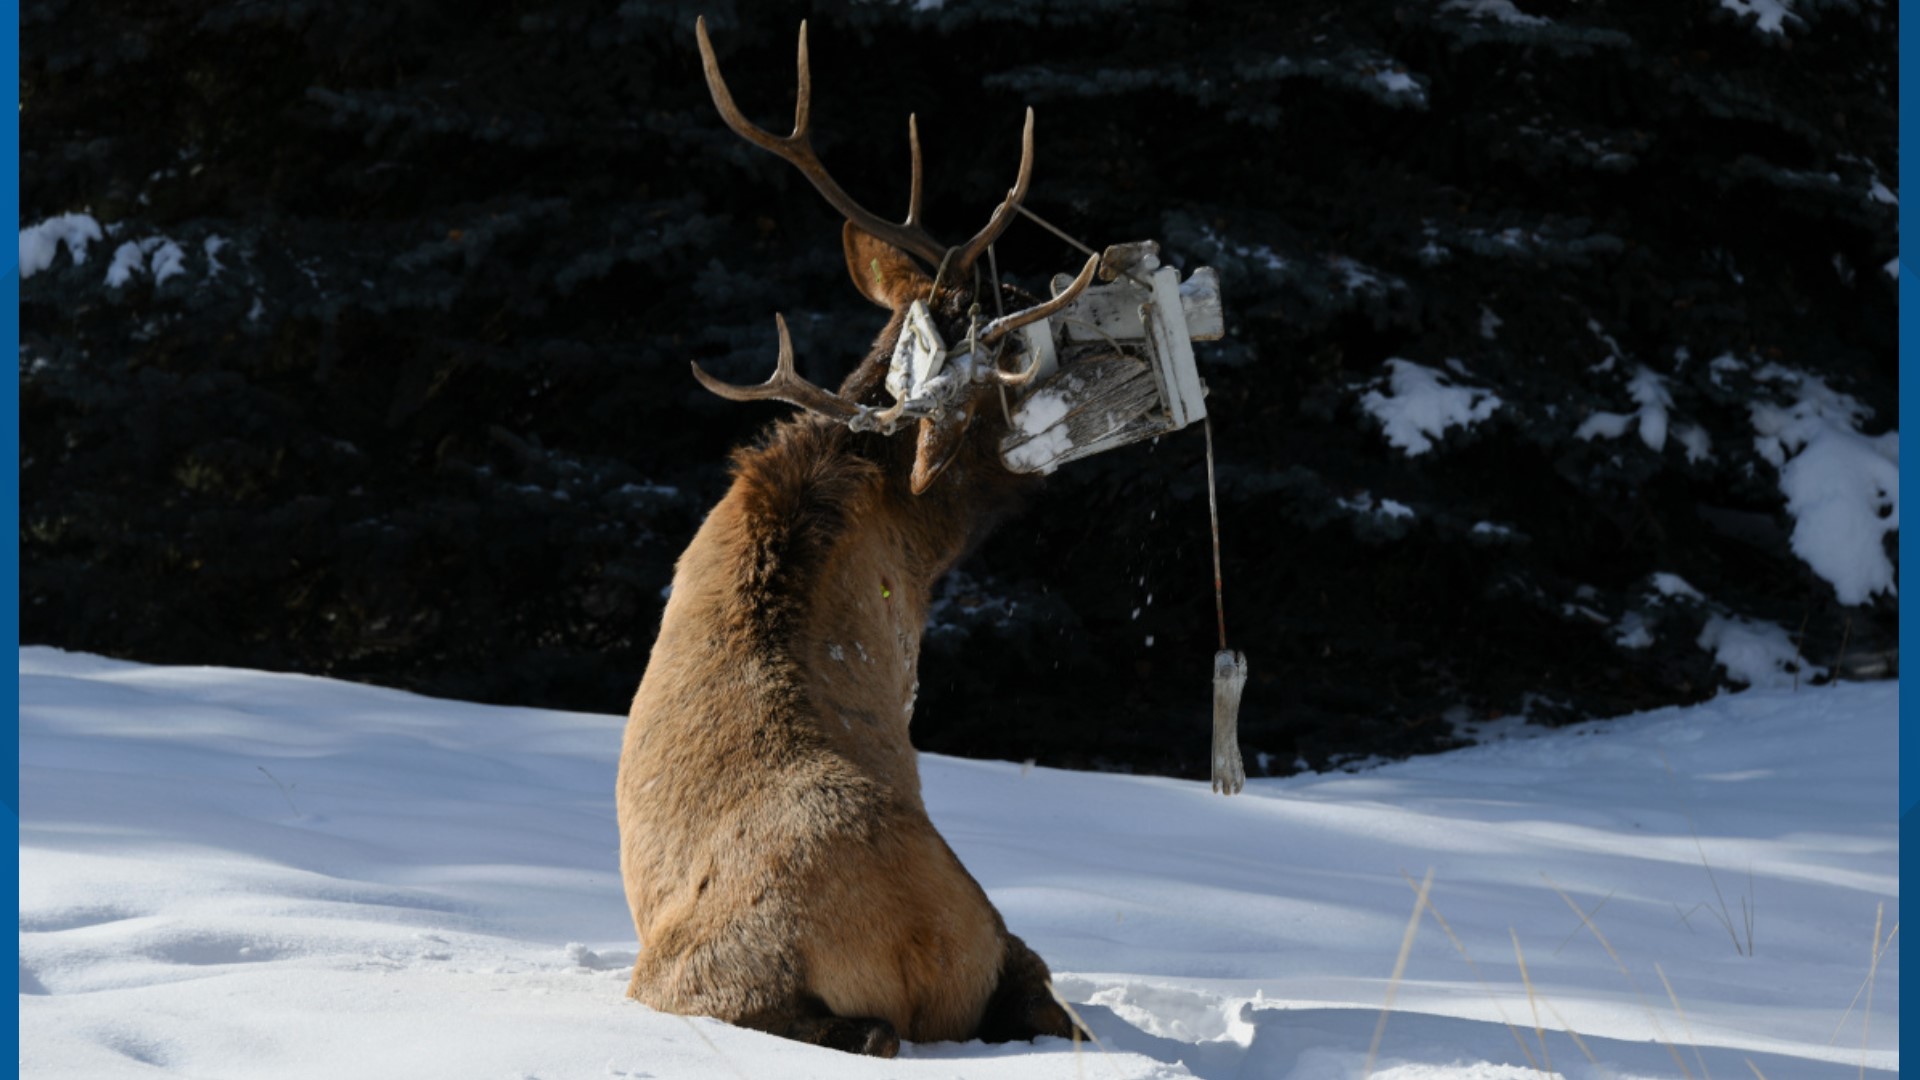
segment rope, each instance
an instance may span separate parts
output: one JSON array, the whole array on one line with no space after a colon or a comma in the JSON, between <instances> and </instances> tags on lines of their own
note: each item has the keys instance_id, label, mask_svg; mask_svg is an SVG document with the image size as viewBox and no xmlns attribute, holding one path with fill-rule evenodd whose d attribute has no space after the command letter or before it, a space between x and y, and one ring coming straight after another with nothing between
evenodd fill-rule
<instances>
[{"instance_id":1,"label":"rope","mask_svg":"<svg viewBox=\"0 0 1920 1080\"><path fill-rule=\"evenodd\" d=\"M1205 434L1209 504L1211 521L1214 582L1220 649L1225 652L1228 648L1225 628L1217 499L1215 485L1215 472L1210 416L1203 418L1203 430Z\"/></svg>"},{"instance_id":2,"label":"rope","mask_svg":"<svg viewBox=\"0 0 1920 1080\"><path fill-rule=\"evenodd\" d=\"M989 278L996 305L996 318L1005 317L1004 302L997 270L997 258L994 245L988 244L987 255L989 267ZM1009 428L1013 427L1006 387L1003 383L997 385L999 402L1001 406L1003 417ZM998 367L998 359L1004 348L1004 339L995 355L995 366Z\"/></svg>"},{"instance_id":3,"label":"rope","mask_svg":"<svg viewBox=\"0 0 1920 1080\"><path fill-rule=\"evenodd\" d=\"M1023 205L1016 204L1015 209L1041 227L1090 257L1102 255L1069 234L1041 218ZM1151 284L1143 280L1126 269L1119 272L1141 287L1151 290ZM1101 265L1105 266L1104 257Z\"/></svg>"}]
</instances>

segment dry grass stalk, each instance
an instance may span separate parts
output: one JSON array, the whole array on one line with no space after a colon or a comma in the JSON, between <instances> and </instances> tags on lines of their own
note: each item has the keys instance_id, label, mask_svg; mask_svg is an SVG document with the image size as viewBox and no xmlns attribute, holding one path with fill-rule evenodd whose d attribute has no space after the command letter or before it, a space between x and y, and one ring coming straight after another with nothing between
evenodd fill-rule
<instances>
[{"instance_id":1,"label":"dry grass stalk","mask_svg":"<svg viewBox=\"0 0 1920 1080\"><path fill-rule=\"evenodd\" d=\"M1874 986L1876 979L1878 965L1882 952L1880 945L1880 933L1884 918L1884 901L1876 906L1876 919L1873 938L1874 944L1867 983L1862 1032L1862 1055L1860 1071L1861 1080L1865 1080Z\"/></svg>"},{"instance_id":2,"label":"dry grass stalk","mask_svg":"<svg viewBox=\"0 0 1920 1080\"><path fill-rule=\"evenodd\" d=\"M1879 957L1884 955L1897 935L1900 924L1896 922L1889 931L1884 942L1879 940L1877 924L1875 937L1876 945L1874 962L1870 967L1869 975L1864 979L1829 1039L1829 1045L1835 1044L1841 1031L1855 1006L1859 1004L1861 997L1866 993Z\"/></svg>"},{"instance_id":3,"label":"dry grass stalk","mask_svg":"<svg viewBox=\"0 0 1920 1080\"><path fill-rule=\"evenodd\" d=\"M1713 869L1707 857L1696 825L1690 813L1683 809L1682 816L1687 823L1702 864L1707 873L1719 904L1718 912L1711 907L1706 908L1726 929L1738 954L1751 958L1754 954L1754 925L1756 909L1753 876L1749 867L1749 893L1742 896L1742 918L1745 934L1744 946ZM1659 756L1671 785L1678 791L1677 773L1663 751ZM1690 915L1690 911L1681 915L1683 922ZM1694 911L1707 905L1695 905Z\"/></svg>"},{"instance_id":4,"label":"dry grass stalk","mask_svg":"<svg viewBox=\"0 0 1920 1080\"><path fill-rule=\"evenodd\" d=\"M1087 1038L1101 1051L1109 1069L1117 1077L1121 1074L1110 1060L1111 1052L1092 1031L1091 1026L1086 1024L1075 1008L1061 995L1049 979L1044 984L1050 996L1068 1015L1074 1026L1073 1038L1076 1068L1076 1076L1084 1076L1081 1040L1080 1036L1084 1032Z\"/></svg>"},{"instance_id":5,"label":"dry grass stalk","mask_svg":"<svg viewBox=\"0 0 1920 1080\"><path fill-rule=\"evenodd\" d=\"M1669 995L1670 1000L1683 1025L1683 1030L1700 1066L1703 1075L1707 1080L1711 1080L1711 1073L1706 1063L1696 1040L1691 1031L1690 1020L1679 1002L1675 991L1661 966L1656 961L1655 970Z\"/></svg>"},{"instance_id":6,"label":"dry grass stalk","mask_svg":"<svg viewBox=\"0 0 1920 1080\"><path fill-rule=\"evenodd\" d=\"M1596 904L1594 908L1584 913L1583 922L1592 918L1616 895L1618 890L1612 890ZM1582 926L1577 924L1554 950L1556 956L1577 936Z\"/></svg>"},{"instance_id":7,"label":"dry grass stalk","mask_svg":"<svg viewBox=\"0 0 1920 1080\"><path fill-rule=\"evenodd\" d=\"M1527 970L1523 951L1516 930L1510 927L1510 935L1514 945L1517 963L1533 1016L1534 1028L1540 1046L1541 1056L1549 1072L1553 1068L1544 1033L1544 1029L1540 1019L1539 1007L1534 988Z\"/></svg>"},{"instance_id":8,"label":"dry grass stalk","mask_svg":"<svg viewBox=\"0 0 1920 1080\"><path fill-rule=\"evenodd\" d=\"M1542 1003L1556 1019L1596 1070L1606 1078L1614 1075L1602 1065L1580 1035L1567 1020L1548 1000L1542 997Z\"/></svg>"},{"instance_id":9,"label":"dry grass stalk","mask_svg":"<svg viewBox=\"0 0 1920 1080\"><path fill-rule=\"evenodd\" d=\"M1719 910L1708 907L1709 914L1715 917L1727 931L1738 954L1751 958L1753 954L1753 907L1749 896L1741 896L1746 939L1744 947L1738 934L1730 910L1718 885L1716 876L1705 854L1703 845L1690 815L1685 815L1703 866L1707 873L1719 905ZM1753 889L1750 871L1749 876L1749 893Z\"/></svg>"},{"instance_id":10,"label":"dry grass stalk","mask_svg":"<svg viewBox=\"0 0 1920 1080\"><path fill-rule=\"evenodd\" d=\"M713 1042L692 1018L683 1015L678 1017L734 1076L742 1080L751 1080L717 1044Z\"/></svg>"},{"instance_id":11,"label":"dry grass stalk","mask_svg":"<svg viewBox=\"0 0 1920 1080\"><path fill-rule=\"evenodd\" d=\"M1492 1001L1501 1020L1512 1035L1534 1072L1542 1072L1539 1064L1518 1028L1507 1015L1502 1004L1462 941L1429 898L1427 909L1468 965L1478 983ZM1417 892L1420 886L1403 870L1402 875L1407 884Z\"/></svg>"},{"instance_id":12,"label":"dry grass stalk","mask_svg":"<svg viewBox=\"0 0 1920 1080\"><path fill-rule=\"evenodd\" d=\"M1597 926L1591 921L1573 898L1543 873L1542 877L1549 885L1578 916L1595 937L1634 990L1656 1034L1657 1039L1668 1051L1675 1063L1687 1080L1693 1080L1693 1074L1686 1066L1676 1046L1666 1035L1650 1003L1620 956Z\"/></svg>"},{"instance_id":13,"label":"dry grass stalk","mask_svg":"<svg viewBox=\"0 0 1920 1080\"><path fill-rule=\"evenodd\" d=\"M1391 977L1384 1005L1374 1031L1362 1076L1363 1080L1371 1076L1378 1051L1383 1039L1389 1015L1415 939L1427 901L1435 871L1430 866L1419 887L1415 903Z\"/></svg>"}]
</instances>

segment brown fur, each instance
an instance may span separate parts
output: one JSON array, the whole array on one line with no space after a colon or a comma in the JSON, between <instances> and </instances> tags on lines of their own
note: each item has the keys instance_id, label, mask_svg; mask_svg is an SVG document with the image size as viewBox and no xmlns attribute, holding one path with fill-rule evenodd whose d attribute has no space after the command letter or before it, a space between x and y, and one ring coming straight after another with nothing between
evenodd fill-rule
<instances>
[{"instance_id":1,"label":"brown fur","mask_svg":"<svg viewBox=\"0 0 1920 1080\"><path fill-rule=\"evenodd\" d=\"M927 817L909 733L921 636L935 582L1015 499L1022 482L998 464L997 402L978 420L933 435L942 460L929 467L926 431L861 435L809 414L779 422L762 446L735 454L733 484L680 558L656 644L630 713L617 783L622 872L641 947L628 994L657 1009L701 1015L845 1050L891 1056L900 1038L921 1041L1068 1035L1070 1021L1046 991L1047 966L1014 935ZM846 380L842 396L874 402L906 304L932 285L905 257L853 229L846 238L849 269L862 293L895 311L869 359ZM967 297L958 295L937 305L951 316Z\"/></svg>"}]
</instances>

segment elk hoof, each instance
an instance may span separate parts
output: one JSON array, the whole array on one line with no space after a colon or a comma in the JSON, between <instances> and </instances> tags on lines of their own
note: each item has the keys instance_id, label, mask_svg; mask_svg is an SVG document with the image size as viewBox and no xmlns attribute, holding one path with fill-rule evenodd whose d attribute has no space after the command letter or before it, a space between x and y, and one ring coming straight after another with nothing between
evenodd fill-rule
<instances>
[{"instance_id":1,"label":"elk hoof","mask_svg":"<svg viewBox=\"0 0 1920 1080\"><path fill-rule=\"evenodd\" d=\"M794 1035L801 1040L839 1051L883 1058L894 1058L899 1051L900 1039L893 1025L885 1019L828 1017L806 1023Z\"/></svg>"},{"instance_id":2,"label":"elk hoof","mask_svg":"<svg viewBox=\"0 0 1920 1080\"><path fill-rule=\"evenodd\" d=\"M1069 1038L1075 1035L1075 1026L1069 1015L1050 995L1031 993L997 995L997 999L989 1004L988 1013L983 1019L978 1035L983 1042L994 1043L1022 1040L1029 1041L1042 1035ZM1091 1037L1086 1031L1080 1031L1081 1038Z\"/></svg>"}]
</instances>

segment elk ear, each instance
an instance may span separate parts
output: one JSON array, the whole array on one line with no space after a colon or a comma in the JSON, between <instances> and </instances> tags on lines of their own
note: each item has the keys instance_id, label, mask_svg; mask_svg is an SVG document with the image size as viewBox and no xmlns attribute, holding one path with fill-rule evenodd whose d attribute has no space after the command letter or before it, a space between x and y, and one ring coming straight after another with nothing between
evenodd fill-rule
<instances>
[{"instance_id":1,"label":"elk ear","mask_svg":"<svg viewBox=\"0 0 1920 1080\"><path fill-rule=\"evenodd\" d=\"M889 310L898 310L928 294L932 281L903 251L863 230L850 221L843 226L843 245L849 273L861 294L876 305Z\"/></svg>"},{"instance_id":2,"label":"elk ear","mask_svg":"<svg viewBox=\"0 0 1920 1080\"><path fill-rule=\"evenodd\" d=\"M924 417L919 424L917 452L910 476L911 491L916 496L922 494L958 455L972 421L972 408L970 404L960 415L940 422Z\"/></svg>"}]
</instances>

